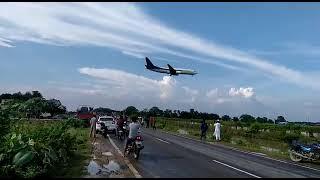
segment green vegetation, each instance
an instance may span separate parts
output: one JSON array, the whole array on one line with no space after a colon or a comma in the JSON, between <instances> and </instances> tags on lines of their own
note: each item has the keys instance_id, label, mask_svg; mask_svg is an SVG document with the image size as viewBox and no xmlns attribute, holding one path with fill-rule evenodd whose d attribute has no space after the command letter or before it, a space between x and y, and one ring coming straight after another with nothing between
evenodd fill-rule
<instances>
[{"instance_id":1,"label":"green vegetation","mask_svg":"<svg viewBox=\"0 0 320 180\"><path fill-rule=\"evenodd\" d=\"M80 121L76 119L54 120L49 120L29 119L30 117L39 118L42 113L50 113L51 115L62 114L66 113L66 108L62 105L60 101L55 99L46 100L38 91L33 91L32 93L28 92L24 93L4 94L0 95L0 176L18 177L29 178L50 175L61 177L78 177L82 175L81 170L85 165L85 160L87 160L90 153L90 147L88 133L88 129L84 127L84 121Z\"/></svg>"},{"instance_id":2,"label":"green vegetation","mask_svg":"<svg viewBox=\"0 0 320 180\"><path fill-rule=\"evenodd\" d=\"M41 114L44 113L50 113L51 116L58 114L62 114L66 112L66 107L62 105L60 101L55 99L51 99L47 100L41 96L43 95L37 91L33 91L32 93L28 92L27 91L24 95L20 92L12 94L4 94L0 95L0 109L9 113L10 117L13 118L28 118L32 117L36 118L40 118Z\"/></svg>"},{"instance_id":3,"label":"green vegetation","mask_svg":"<svg viewBox=\"0 0 320 180\"><path fill-rule=\"evenodd\" d=\"M28 178L31 177L35 177L45 175L58 168L63 167L70 167L70 163L72 164L74 158L82 157L88 154L89 149L88 140L88 129L81 128L81 122L74 119L55 121L34 121L16 120L9 123L2 121L6 118L2 116L1 123L9 128L9 129L1 141L0 156L0 171L2 176L15 176ZM55 173L56 176L64 175L60 170L60 174Z\"/></svg>"},{"instance_id":4,"label":"green vegetation","mask_svg":"<svg viewBox=\"0 0 320 180\"><path fill-rule=\"evenodd\" d=\"M320 141L319 137L312 136L312 133L320 132L320 127L312 126L306 126L290 124L284 125L280 125L267 123L251 122L252 123L238 121L221 121L222 128L221 136L222 138L222 143L231 146L252 151L261 152L276 157L287 158L288 143L289 143L293 140L300 140L301 142L308 143L316 142ZM157 128L170 132L178 133L178 130L183 130L188 133L187 136L198 139L200 138L200 125L201 119L187 119L169 118L157 117ZM214 120L205 120L209 125L207 136L207 141L214 141L213 133L214 131ZM309 133L309 136L303 135L304 132ZM250 121L251 117L246 117ZM224 119L228 119L226 116Z\"/></svg>"}]
</instances>

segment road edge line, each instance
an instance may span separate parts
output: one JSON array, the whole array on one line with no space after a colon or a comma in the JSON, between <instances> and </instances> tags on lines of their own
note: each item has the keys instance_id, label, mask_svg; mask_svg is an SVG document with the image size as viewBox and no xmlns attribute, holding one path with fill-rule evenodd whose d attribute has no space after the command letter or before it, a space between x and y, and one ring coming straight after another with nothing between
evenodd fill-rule
<instances>
[{"instance_id":1,"label":"road edge line","mask_svg":"<svg viewBox=\"0 0 320 180\"><path fill-rule=\"evenodd\" d=\"M139 173L130 162L130 161L125 158L124 159L124 160L127 165L132 172L136 178L142 178L142 177ZM112 139L111 139L109 135L107 135L108 138L113 147L114 147L121 156L123 156L123 154L120 150L115 144Z\"/></svg>"}]
</instances>

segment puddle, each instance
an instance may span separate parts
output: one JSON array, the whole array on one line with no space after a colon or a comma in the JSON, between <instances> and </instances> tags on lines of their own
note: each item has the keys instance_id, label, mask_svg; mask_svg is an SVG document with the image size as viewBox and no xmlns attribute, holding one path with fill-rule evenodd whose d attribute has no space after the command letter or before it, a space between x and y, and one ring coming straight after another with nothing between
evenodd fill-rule
<instances>
[{"instance_id":1,"label":"puddle","mask_svg":"<svg viewBox=\"0 0 320 180\"><path fill-rule=\"evenodd\" d=\"M108 176L112 173L119 173L120 169L120 165L112 160L107 164L109 165L103 165L103 167L102 167L96 162L92 160L91 160L87 168L88 172L91 176L99 175L104 176Z\"/></svg>"},{"instance_id":2,"label":"puddle","mask_svg":"<svg viewBox=\"0 0 320 180\"><path fill-rule=\"evenodd\" d=\"M103 165L104 168L109 172L119 172L120 168L119 164L115 162L112 160L111 160L108 165Z\"/></svg>"},{"instance_id":3,"label":"puddle","mask_svg":"<svg viewBox=\"0 0 320 180\"><path fill-rule=\"evenodd\" d=\"M95 161L91 160L87 168L88 169L88 173L91 175L97 175L101 170L101 168Z\"/></svg>"}]
</instances>

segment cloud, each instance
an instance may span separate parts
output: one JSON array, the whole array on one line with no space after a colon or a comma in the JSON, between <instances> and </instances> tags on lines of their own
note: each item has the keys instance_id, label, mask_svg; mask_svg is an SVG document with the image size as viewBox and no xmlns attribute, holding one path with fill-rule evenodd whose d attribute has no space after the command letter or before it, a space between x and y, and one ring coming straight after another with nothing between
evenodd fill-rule
<instances>
[{"instance_id":1,"label":"cloud","mask_svg":"<svg viewBox=\"0 0 320 180\"><path fill-rule=\"evenodd\" d=\"M191 102L195 102L196 99L199 93L199 90L188 88L190 87L183 86L182 88L184 89L187 96L192 98L190 100Z\"/></svg>"},{"instance_id":2,"label":"cloud","mask_svg":"<svg viewBox=\"0 0 320 180\"><path fill-rule=\"evenodd\" d=\"M148 15L138 6L132 3L51 3L49 7L46 3L3 3L0 9L0 21L2 25L0 29L0 35L14 41L28 41L56 45L79 45L84 46L91 45L108 47L123 51L144 49L154 53L159 53L168 54L201 62L214 64L232 70L243 70L245 65L248 68L254 68L260 71L279 78L283 81L293 83L297 85L320 89L319 84L313 82L318 78L305 75L301 72L289 68L282 65L273 64L264 59L252 55L234 48L212 42L188 33L169 27L156 19ZM236 65L227 64L221 61L234 64Z\"/></svg>"},{"instance_id":3,"label":"cloud","mask_svg":"<svg viewBox=\"0 0 320 180\"><path fill-rule=\"evenodd\" d=\"M249 87L245 88L241 87L238 89L234 88L230 88L229 93L230 96L237 96L246 98L250 98L254 96L255 94L255 92L254 92L252 87Z\"/></svg>"},{"instance_id":4,"label":"cloud","mask_svg":"<svg viewBox=\"0 0 320 180\"><path fill-rule=\"evenodd\" d=\"M145 58L145 56L141 54L128 51L122 51L123 54L135 57L139 59L141 59Z\"/></svg>"},{"instance_id":5,"label":"cloud","mask_svg":"<svg viewBox=\"0 0 320 180\"><path fill-rule=\"evenodd\" d=\"M12 43L13 42L7 39L1 38L0 36L0 46L9 47L15 47L12 45L8 43Z\"/></svg>"},{"instance_id":6,"label":"cloud","mask_svg":"<svg viewBox=\"0 0 320 180\"><path fill-rule=\"evenodd\" d=\"M213 89L207 92L206 95L208 98L213 98L218 96L218 88L214 88L216 89Z\"/></svg>"},{"instance_id":7,"label":"cloud","mask_svg":"<svg viewBox=\"0 0 320 180\"><path fill-rule=\"evenodd\" d=\"M106 87L110 93L118 94L128 96L153 97L157 97L161 100L165 100L170 98L173 90L176 83L175 79L169 76L164 76L162 80L155 80L145 77L119 70L111 69L100 69L84 67L79 69L79 72L86 75L103 80L102 82L107 85ZM127 97L122 97L125 98Z\"/></svg>"}]
</instances>

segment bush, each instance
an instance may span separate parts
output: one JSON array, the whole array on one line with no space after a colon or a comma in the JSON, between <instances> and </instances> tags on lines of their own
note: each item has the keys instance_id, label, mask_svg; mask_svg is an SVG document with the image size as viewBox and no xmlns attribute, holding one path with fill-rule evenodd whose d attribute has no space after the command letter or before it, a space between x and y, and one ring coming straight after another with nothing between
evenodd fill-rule
<instances>
[{"instance_id":1,"label":"bush","mask_svg":"<svg viewBox=\"0 0 320 180\"><path fill-rule=\"evenodd\" d=\"M9 133L5 136L0 153L0 169L1 175L8 176L15 176L27 178L34 177L44 174L51 168L60 163L66 163L75 150L77 137L69 132L70 127L74 121L70 120L71 121L66 121L46 123L33 123L21 121L11 128Z\"/></svg>"}]
</instances>

